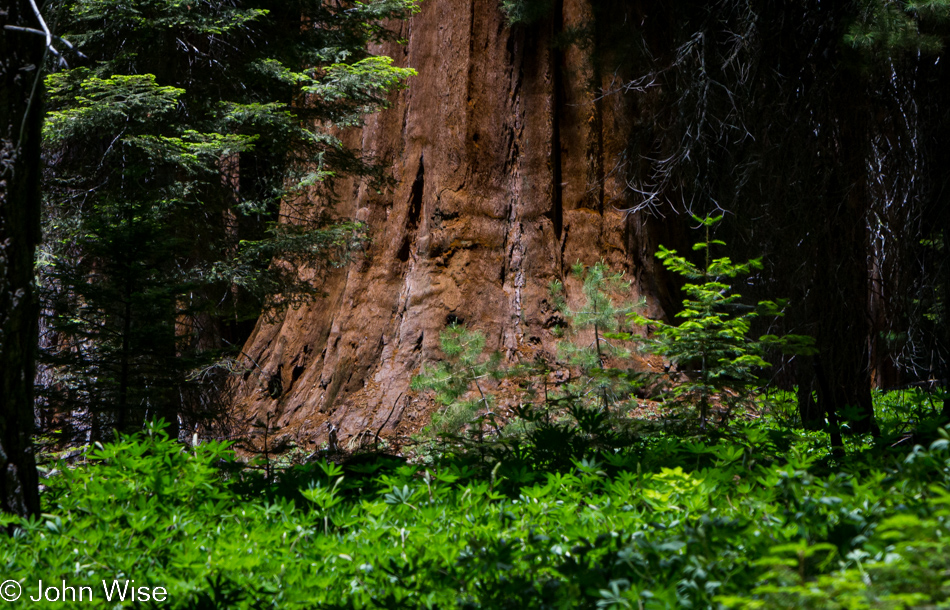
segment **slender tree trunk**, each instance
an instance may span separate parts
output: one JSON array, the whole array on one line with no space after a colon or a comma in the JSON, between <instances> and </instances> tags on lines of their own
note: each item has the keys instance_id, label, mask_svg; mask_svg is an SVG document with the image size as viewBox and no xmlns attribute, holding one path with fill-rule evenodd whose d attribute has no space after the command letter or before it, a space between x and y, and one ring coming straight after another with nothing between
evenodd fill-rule
<instances>
[{"instance_id":1,"label":"slender tree trunk","mask_svg":"<svg viewBox=\"0 0 950 610\"><path fill-rule=\"evenodd\" d=\"M117 431L122 432L127 432L126 428L130 419L129 406L130 365L131 351L130 342L131 338L132 302L132 292L131 278L127 276L125 280L123 320L120 362L120 368L117 411L115 420Z\"/></svg>"},{"instance_id":2,"label":"slender tree trunk","mask_svg":"<svg viewBox=\"0 0 950 610\"><path fill-rule=\"evenodd\" d=\"M42 113L42 85L40 72L44 54L44 37L35 34L5 29L9 25L37 29L38 24L29 3L19 0L0 0L0 150L0 510L23 515L39 514L38 480L31 440L34 422L33 407L34 366L38 328L38 308L33 289L34 250L39 240L40 196L39 190Z\"/></svg>"},{"instance_id":3,"label":"slender tree trunk","mask_svg":"<svg viewBox=\"0 0 950 610\"><path fill-rule=\"evenodd\" d=\"M920 184L924 185L923 199L925 203L920 227L923 238L932 238L921 257L913 263L924 262L920 270L926 279L917 290L902 295L905 299L904 306L911 310L918 309L917 318L922 330L913 338L918 345L913 345L916 373L938 381L946 389L950 382L950 287L950 174L946 171L950 160L950 148L947 144L950 133L950 116L947 111L950 100L950 72L945 61L934 61L933 57L920 56L913 69L920 137L918 144L924 153L920 156L926 161L919 173ZM950 420L950 399L944 398L941 415L945 423Z\"/></svg>"}]
</instances>

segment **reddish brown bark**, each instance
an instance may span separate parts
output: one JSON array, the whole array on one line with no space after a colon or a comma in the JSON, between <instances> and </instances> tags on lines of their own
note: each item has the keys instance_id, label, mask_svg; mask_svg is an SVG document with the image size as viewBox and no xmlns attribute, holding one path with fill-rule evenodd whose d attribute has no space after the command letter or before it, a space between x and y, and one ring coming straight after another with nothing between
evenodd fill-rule
<instances>
[{"instance_id":1,"label":"reddish brown bark","mask_svg":"<svg viewBox=\"0 0 950 610\"><path fill-rule=\"evenodd\" d=\"M627 217L621 210L631 206L622 171L615 171L628 141L631 99L599 93L608 80L596 72L588 52L575 45L557 49L551 44L557 34L590 18L589 0L564 0L552 18L532 26L509 28L495 0L428 0L401 32L408 44L384 49L398 64L418 70L408 89L395 97L392 108L371 118L352 140L362 151L391 163L396 187L382 195L357 183L347 186L335 213L368 222L372 243L354 264L326 276L327 299L286 313L277 323L260 323L245 347L248 372L235 383L234 398L246 419L266 421L269 413L283 432L306 444L326 442L328 423L338 428L341 444L364 431L388 433L427 416L423 405L413 403L407 387L423 361L438 356L439 332L452 320L486 333L489 349L503 350L510 361L555 353L551 327L557 318L547 289L554 279L567 280L570 293L580 292L565 272L578 261L589 265L603 258L614 269L626 269L635 285L631 299L644 294L652 305L662 290L654 274L654 233L639 216Z\"/></svg>"}]
</instances>

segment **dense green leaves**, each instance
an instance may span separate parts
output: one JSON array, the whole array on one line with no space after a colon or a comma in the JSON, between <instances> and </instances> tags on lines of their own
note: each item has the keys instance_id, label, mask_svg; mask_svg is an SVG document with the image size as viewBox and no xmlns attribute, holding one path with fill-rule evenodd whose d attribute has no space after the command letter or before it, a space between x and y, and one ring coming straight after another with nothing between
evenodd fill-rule
<instances>
[{"instance_id":1,"label":"dense green leaves","mask_svg":"<svg viewBox=\"0 0 950 610\"><path fill-rule=\"evenodd\" d=\"M950 457L946 437L905 456L879 452L832 466L817 439L784 435L795 447L784 455L765 439L770 429L761 423L713 444L658 436L647 444L577 460L565 470L524 472L513 463L443 458L426 468L380 459L351 466L320 462L294 468L269 481L239 467L219 442L185 448L155 431L86 450L85 464L62 464L48 477L43 518L32 522L6 518L21 529L0 551L0 568L32 594L37 580L92 586L97 596L91 607L105 607L100 580L134 579L137 585L166 587L170 608L440 607L731 608L872 608L945 603L950 596L947 580Z\"/></svg>"},{"instance_id":2,"label":"dense green leaves","mask_svg":"<svg viewBox=\"0 0 950 610\"><path fill-rule=\"evenodd\" d=\"M854 20L844 38L844 42L856 48L866 51L896 55L902 52L916 52L935 53L943 49L944 41L942 37L932 32L935 25L946 24L950 18L950 4L945 0L914 0L898 2L875 0L865 0L861 11Z\"/></svg>"}]
</instances>

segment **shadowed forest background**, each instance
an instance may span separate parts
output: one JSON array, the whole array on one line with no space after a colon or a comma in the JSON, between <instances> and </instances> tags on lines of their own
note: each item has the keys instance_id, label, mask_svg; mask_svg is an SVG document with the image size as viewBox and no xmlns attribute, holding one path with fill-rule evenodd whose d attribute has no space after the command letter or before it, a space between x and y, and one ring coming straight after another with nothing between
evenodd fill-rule
<instances>
[{"instance_id":1,"label":"shadowed forest background","mask_svg":"<svg viewBox=\"0 0 950 610\"><path fill-rule=\"evenodd\" d=\"M248 1L0 0L3 152L0 186L0 370L0 503L13 545L0 552L0 575L28 587L39 578L97 581L109 573L168 586L174 607L367 607L912 608L948 604L950 292L948 177L950 2L861 0L843 2L504 0Z\"/></svg>"}]
</instances>

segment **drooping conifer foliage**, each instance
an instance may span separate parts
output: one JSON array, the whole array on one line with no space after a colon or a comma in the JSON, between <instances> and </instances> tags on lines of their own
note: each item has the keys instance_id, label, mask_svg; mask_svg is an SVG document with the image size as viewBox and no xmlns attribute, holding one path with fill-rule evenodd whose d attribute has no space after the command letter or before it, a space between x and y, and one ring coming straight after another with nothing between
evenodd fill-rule
<instances>
[{"instance_id":1,"label":"drooping conifer foliage","mask_svg":"<svg viewBox=\"0 0 950 610\"><path fill-rule=\"evenodd\" d=\"M183 411L205 403L190 390L189 375L228 348L238 347L261 310L292 304L319 294L319 285L299 280L298 267L337 262L360 238L360 226L324 216L311 202L332 199L332 177L345 174L380 178L377 168L341 144L340 129L360 125L362 115L386 105L387 95L412 73L368 52L367 43L391 37L381 20L405 17L417 8L415 0L380 0L372 2L164 1L69 0L53 5L57 30L89 59L49 76L49 117L45 131L47 236L41 262L41 279L45 292L44 345L47 364L42 376L47 409L84 414L83 429L97 433L138 427L146 417L161 416L176 424Z\"/></svg>"}]
</instances>

